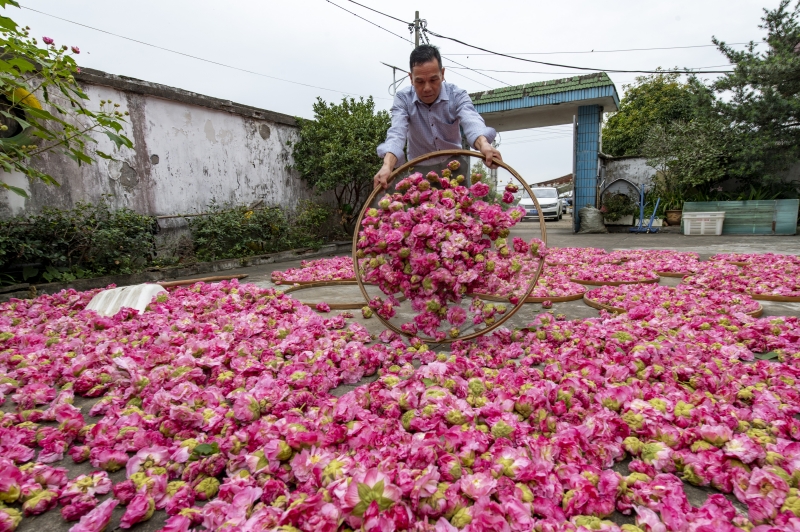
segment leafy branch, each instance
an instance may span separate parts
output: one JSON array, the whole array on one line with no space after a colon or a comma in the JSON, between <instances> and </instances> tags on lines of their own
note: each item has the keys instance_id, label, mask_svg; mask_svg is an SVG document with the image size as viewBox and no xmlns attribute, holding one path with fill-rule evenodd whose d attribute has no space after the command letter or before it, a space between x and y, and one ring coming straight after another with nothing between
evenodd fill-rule
<instances>
[{"instance_id":1,"label":"leafy branch","mask_svg":"<svg viewBox=\"0 0 800 532\"><path fill-rule=\"evenodd\" d=\"M47 184L58 185L57 179L34 166L33 159L47 152L61 153L80 164L92 164L96 157L113 159L112 155L89 147L98 143L92 134L100 133L108 137L116 149L133 147L133 143L122 132L127 112L119 112L119 104L101 99L99 110L93 111L87 105L89 98L74 78L80 71L74 57L80 53L79 47L57 46L50 37L43 37L43 46L31 36L29 27L21 27L9 17L0 16L0 169L6 173L19 172L31 179L38 179ZM0 186L23 196L27 195L23 189L11 186L0 177ZM15 0L0 0L0 7L19 6Z\"/></svg>"}]
</instances>

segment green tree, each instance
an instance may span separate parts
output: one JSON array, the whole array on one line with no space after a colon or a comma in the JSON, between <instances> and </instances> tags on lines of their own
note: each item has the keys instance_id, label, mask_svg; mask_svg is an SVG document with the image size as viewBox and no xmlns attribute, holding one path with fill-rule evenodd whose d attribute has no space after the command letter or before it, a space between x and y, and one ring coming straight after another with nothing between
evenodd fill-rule
<instances>
[{"instance_id":1,"label":"green tree","mask_svg":"<svg viewBox=\"0 0 800 532\"><path fill-rule=\"evenodd\" d=\"M121 133L124 114L117 110L118 105L103 101L99 110L91 112L86 105L89 99L73 77L80 71L73 57L79 53L78 47L57 46L52 39L44 37L44 48L31 36L29 27L21 28L10 17L0 16L0 170L7 172L19 171L30 178L39 179L49 184L59 185L54 177L34 167L33 162L37 156L50 151L64 154L80 164L92 164L95 156L110 159L111 155L98 150L89 150L89 145L97 142L89 133L98 132L105 134L117 148L124 146L132 149L133 143ZM0 186L25 196L24 190L9 185L0 177ZM15 0L0 0L0 7L19 6Z\"/></svg>"},{"instance_id":2,"label":"green tree","mask_svg":"<svg viewBox=\"0 0 800 532\"><path fill-rule=\"evenodd\" d=\"M656 124L649 131L642 146L642 152L648 159L648 164L658 170L671 185L681 188L717 183L727 177L727 162L731 148L732 134L730 130L721 120L712 118L698 118L687 122L677 121L666 124Z\"/></svg>"},{"instance_id":3,"label":"green tree","mask_svg":"<svg viewBox=\"0 0 800 532\"><path fill-rule=\"evenodd\" d=\"M712 39L720 51L735 67L733 72L720 78L713 84L713 88L727 97L717 102L716 108L720 115L734 126L739 138L728 165L728 174L748 184L756 183L765 186L775 186L792 163L800 159L800 47L799 2L793 9L789 8L790 0L782 0L775 10L766 10L759 27L767 33L758 49L753 41L743 51L735 50L718 39Z\"/></svg>"},{"instance_id":4,"label":"green tree","mask_svg":"<svg viewBox=\"0 0 800 532\"><path fill-rule=\"evenodd\" d=\"M300 129L298 139L290 144L293 148L294 167L313 188L320 192L334 191L343 226L351 234L355 219L372 189L373 177L382 164L376 153L377 146L384 140L391 121L387 111L375 112L374 100L370 97L366 100L362 99L344 98L340 104L327 103L319 97L313 107L315 118L311 120L298 118Z\"/></svg>"},{"instance_id":5,"label":"green tree","mask_svg":"<svg viewBox=\"0 0 800 532\"><path fill-rule=\"evenodd\" d=\"M634 84L625 86L625 95L620 102L619 111L609 117L603 127L603 152L613 156L641 155L642 146L651 128L656 125L664 125L676 121L688 122L695 118L709 113L713 100L713 94L698 81L690 78L687 82L681 82L679 74L674 73L661 73L637 77Z\"/></svg>"}]
</instances>

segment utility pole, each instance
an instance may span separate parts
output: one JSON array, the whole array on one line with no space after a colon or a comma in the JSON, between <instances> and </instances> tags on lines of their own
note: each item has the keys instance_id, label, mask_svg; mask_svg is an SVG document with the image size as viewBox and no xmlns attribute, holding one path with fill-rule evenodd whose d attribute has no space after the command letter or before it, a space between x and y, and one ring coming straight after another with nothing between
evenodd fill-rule
<instances>
[{"instance_id":1,"label":"utility pole","mask_svg":"<svg viewBox=\"0 0 800 532\"><path fill-rule=\"evenodd\" d=\"M415 48L419 46L420 30L420 26L419 11L415 11L414 27L415 29Z\"/></svg>"}]
</instances>

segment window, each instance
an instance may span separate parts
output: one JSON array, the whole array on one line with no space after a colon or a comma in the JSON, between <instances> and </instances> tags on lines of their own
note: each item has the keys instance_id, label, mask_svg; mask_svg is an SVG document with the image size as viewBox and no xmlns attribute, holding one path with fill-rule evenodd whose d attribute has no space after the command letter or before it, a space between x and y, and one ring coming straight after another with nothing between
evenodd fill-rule
<instances>
[{"instance_id":1,"label":"window","mask_svg":"<svg viewBox=\"0 0 800 532\"><path fill-rule=\"evenodd\" d=\"M533 191L537 199L548 198L552 198L557 199L558 197L557 191L554 189L545 188L539 189L534 188Z\"/></svg>"}]
</instances>

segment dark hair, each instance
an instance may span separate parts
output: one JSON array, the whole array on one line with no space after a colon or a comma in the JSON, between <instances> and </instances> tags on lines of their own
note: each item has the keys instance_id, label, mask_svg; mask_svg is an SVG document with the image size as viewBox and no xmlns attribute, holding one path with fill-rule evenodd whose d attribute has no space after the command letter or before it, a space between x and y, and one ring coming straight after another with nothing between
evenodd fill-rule
<instances>
[{"instance_id":1,"label":"dark hair","mask_svg":"<svg viewBox=\"0 0 800 532\"><path fill-rule=\"evenodd\" d=\"M426 63L435 59L441 70L442 64L441 56L437 47L429 44L424 44L415 48L410 55L410 67L413 71L413 67L419 65Z\"/></svg>"}]
</instances>

